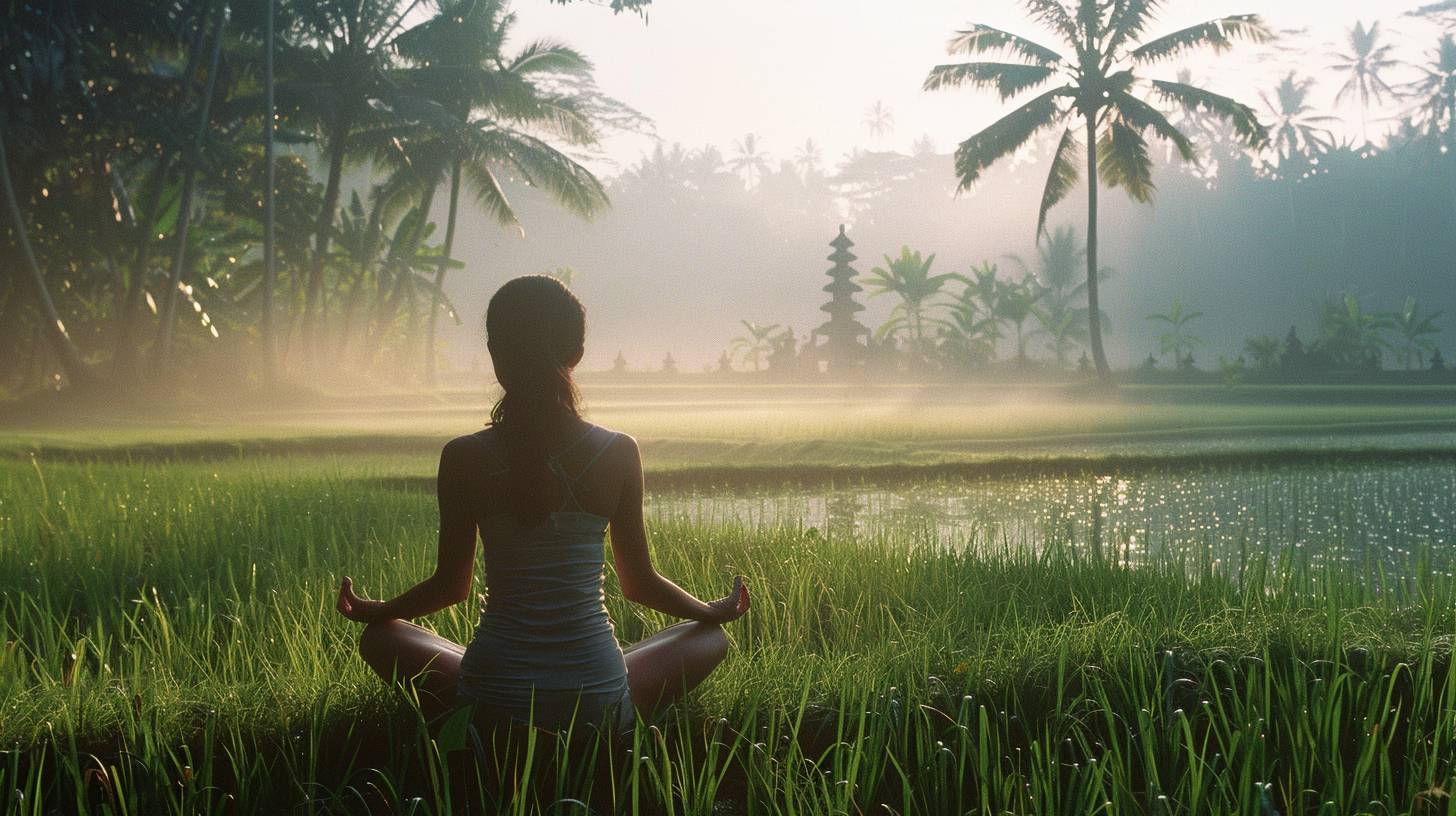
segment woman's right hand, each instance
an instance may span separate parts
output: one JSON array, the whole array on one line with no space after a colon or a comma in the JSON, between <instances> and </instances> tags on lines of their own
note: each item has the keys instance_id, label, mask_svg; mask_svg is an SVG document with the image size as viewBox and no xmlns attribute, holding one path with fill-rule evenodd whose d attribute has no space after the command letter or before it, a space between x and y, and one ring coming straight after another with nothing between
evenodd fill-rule
<instances>
[{"instance_id":1,"label":"woman's right hand","mask_svg":"<svg viewBox=\"0 0 1456 816\"><path fill-rule=\"evenodd\" d=\"M735 620L743 616L748 610L750 606L750 596L743 576L737 576L730 594L720 599L707 603L712 615L705 622L724 624Z\"/></svg>"}]
</instances>

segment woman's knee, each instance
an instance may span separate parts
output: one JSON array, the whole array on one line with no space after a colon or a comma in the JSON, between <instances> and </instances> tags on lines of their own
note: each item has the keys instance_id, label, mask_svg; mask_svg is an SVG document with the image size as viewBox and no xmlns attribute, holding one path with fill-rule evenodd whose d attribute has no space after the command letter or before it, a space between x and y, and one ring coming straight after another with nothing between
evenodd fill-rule
<instances>
[{"instance_id":1,"label":"woman's knee","mask_svg":"<svg viewBox=\"0 0 1456 816\"><path fill-rule=\"evenodd\" d=\"M395 620L373 621L366 626L360 636L358 649L361 656L372 665L391 651L390 643L396 639L400 622Z\"/></svg>"},{"instance_id":2,"label":"woman's knee","mask_svg":"<svg viewBox=\"0 0 1456 816\"><path fill-rule=\"evenodd\" d=\"M729 640L721 625L708 623L698 623L698 629L694 633L695 638L699 641L702 654L715 665L720 662L726 657L729 647Z\"/></svg>"}]
</instances>

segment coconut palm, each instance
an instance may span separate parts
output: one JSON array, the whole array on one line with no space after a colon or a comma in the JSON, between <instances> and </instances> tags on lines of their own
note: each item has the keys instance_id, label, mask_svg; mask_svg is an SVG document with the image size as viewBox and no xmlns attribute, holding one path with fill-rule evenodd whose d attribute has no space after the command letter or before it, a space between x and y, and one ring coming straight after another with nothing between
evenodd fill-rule
<instances>
[{"instance_id":1,"label":"coconut palm","mask_svg":"<svg viewBox=\"0 0 1456 816\"><path fill-rule=\"evenodd\" d=\"M1348 77L1334 99L1337 105L1353 94L1357 99L1361 110L1362 138L1368 144L1367 123L1368 109L1372 101L1378 103L1395 93L1380 74L1400 64L1389 56L1395 46L1381 43L1380 21L1374 21L1368 28L1358 20L1346 33L1348 50L1334 55L1336 61L1330 69Z\"/></svg>"},{"instance_id":2,"label":"coconut palm","mask_svg":"<svg viewBox=\"0 0 1456 816\"><path fill-rule=\"evenodd\" d=\"M1443 312L1439 310L1423 314L1416 297L1408 296L1400 311L1388 315L1392 327L1399 336L1400 345L1395 348L1395 355L1398 364L1407 369L1424 367L1425 355L1431 353L1435 348L1429 337L1439 334L1441 330L1434 324Z\"/></svg>"},{"instance_id":3,"label":"coconut palm","mask_svg":"<svg viewBox=\"0 0 1456 816\"><path fill-rule=\"evenodd\" d=\"M1137 44L1162 4L1156 0L1080 1L1075 8L1057 0L1022 0L1033 19L1052 28L1075 56L1070 58L1025 38L990 26L974 25L958 33L948 42L949 53L1009 55L1018 62L973 62L939 65L932 69L923 86L930 90L966 85L994 89L1004 101L1041 88L1058 77L1065 81L1035 96L1001 119L961 143L956 153L956 171L962 191L971 188L990 166L1023 148L1045 130L1063 126L1040 206L1036 233L1043 231L1048 210L1067 195L1082 174L1075 156L1085 149L1088 202L1087 296L1091 314L1090 343L1098 376L1105 381L1111 376L1102 343L1097 279L1097 181L1122 188L1135 200L1146 203L1154 192L1146 134L1171 142L1186 161L1195 157L1191 141L1142 95L1183 109L1201 109L1229 123L1246 145L1261 146L1268 137L1251 109L1233 99L1187 84L1144 77L1143 69L1205 47L1221 54L1240 39L1263 42L1273 35L1256 15L1239 15L1215 19Z\"/></svg>"},{"instance_id":4,"label":"coconut palm","mask_svg":"<svg viewBox=\"0 0 1456 816\"><path fill-rule=\"evenodd\" d=\"M1026 352L1026 343L1028 336L1026 324L1036 313L1038 302L1046 291L1032 276L1028 275L1016 281L1001 281L998 285L999 290L995 302L998 317L1013 329L1017 364L1024 366L1029 361Z\"/></svg>"},{"instance_id":5,"label":"coconut palm","mask_svg":"<svg viewBox=\"0 0 1456 816\"><path fill-rule=\"evenodd\" d=\"M593 145L596 137L575 99L551 91L543 84L558 77L590 75L590 63L575 50L551 41L532 42L511 58L502 54L516 19L502 0L446 0L434 17L398 36L397 51L416 67L403 81L433 98L434 103L400 111L417 118L418 124L403 130L404 137L413 136L424 149L386 150L385 157L414 161L410 154L419 154L424 183L435 186L447 172L450 182L445 240L427 318L424 377L427 386L435 383L435 340L443 286L455 238L461 188L467 183L476 193L477 205L502 226L520 229L519 217L500 177L501 170L526 184L541 189L559 205L576 214L590 217L608 204L604 187L587 169L546 141L551 137L572 146Z\"/></svg>"},{"instance_id":6,"label":"coconut palm","mask_svg":"<svg viewBox=\"0 0 1456 816\"><path fill-rule=\"evenodd\" d=\"M729 162L730 169L741 177L746 185L751 188L757 186L761 179L771 171L767 153L763 150L760 142L753 133L749 133L735 143L735 154Z\"/></svg>"},{"instance_id":7,"label":"coconut palm","mask_svg":"<svg viewBox=\"0 0 1456 816\"><path fill-rule=\"evenodd\" d=\"M808 179L819 173L822 160L822 151L818 144L810 137L795 151L794 164L803 178Z\"/></svg>"},{"instance_id":8,"label":"coconut palm","mask_svg":"<svg viewBox=\"0 0 1456 816\"><path fill-rule=\"evenodd\" d=\"M1298 160L1306 158L1312 153L1330 148L1333 144L1333 136L1325 125L1334 121L1336 117L1314 113L1314 107L1307 102L1308 95L1315 82L1312 78L1298 79L1292 70L1281 80L1272 97L1262 91L1260 96L1271 119L1269 131L1277 169L1281 172L1292 177L1292 165Z\"/></svg>"},{"instance_id":9,"label":"coconut palm","mask_svg":"<svg viewBox=\"0 0 1456 816\"><path fill-rule=\"evenodd\" d=\"M869 132L870 136L877 141L890 133L894 127L894 116L892 112L881 100L877 100L865 113L863 123Z\"/></svg>"},{"instance_id":10,"label":"coconut palm","mask_svg":"<svg viewBox=\"0 0 1456 816\"><path fill-rule=\"evenodd\" d=\"M772 353L776 346L776 342L781 334L785 331L780 324L760 324L746 320L742 320L746 333L732 340L728 350L730 354L751 363L755 372L760 370L763 357Z\"/></svg>"},{"instance_id":11,"label":"coconut palm","mask_svg":"<svg viewBox=\"0 0 1456 816\"><path fill-rule=\"evenodd\" d=\"M1419 102L1414 118L1420 130L1429 136L1443 140L1443 148L1448 149L1452 141L1456 141L1456 37L1449 33L1442 36L1437 46L1429 55L1428 62L1419 66L1421 76L1409 85L1407 89L1410 95Z\"/></svg>"},{"instance_id":12,"label":"coconut palm","mask_svg":"<svg viewBox=\"0 0 1456 816\"><path fill-rule=\"evenodd\" d=\"M876 338L882 340L887 336L904 334L913 354L923 360L926 353L927 325L938 322L927 318L925 311L930 303L955 276L951 274L932 275L930 271L936 255L923 256L919 251L913 251L907 246L903 246L899 257L885 256L885 265L876 267L861 280L872 296L890 294L900 298L889 318L876 333Z\"/></svg>"},{"instance_id":13,"label":"coconut palm","mask_svg":"<svg viewBox=\"0 0 1456 816\"><path fill-rule=\"evenodd\" d=\"M1203 339L1192 334L1189 330L1191 324L1203 316L1202 312L1187 309L1181 299L1175 298L1169 311L1147 316L1148 320L1163 324L1167 328L1159 336L1160 352L1165 355L1172 354L1174 368L1196 349L1204 344Z\"/></svg>"}]
</instances>

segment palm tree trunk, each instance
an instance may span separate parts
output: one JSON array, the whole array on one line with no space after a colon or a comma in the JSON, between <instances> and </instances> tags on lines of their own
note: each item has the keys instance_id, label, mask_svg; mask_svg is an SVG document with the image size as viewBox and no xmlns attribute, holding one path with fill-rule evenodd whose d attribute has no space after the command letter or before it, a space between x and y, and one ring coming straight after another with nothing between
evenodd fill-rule
<instances>
[{"instance_id":1,"label":"palm tree trunk","mask_svg":"<svg viewBox=\"0 0 1456 816\"><path fill-rule=\"evenodd\" d=\"M1097 269L1097 241L1098 172L1095 113L1087 117L1087 155L1088 219L1086 249L1089 341L1098 379L1105 383L1110 382L1111 377L1102 342Z\"/></svg>"},{"instance_id":2,"label":"palm tree trunk","mask_svg":"<svg viewBox=\"0 0 1456 816\"><path fill-rule=\"evenodd\" d=\"M180 199L176 232L177 249L167 287L164 293L164 303L156 343L155 373L160 376L169 363L180 282L186 259L191 216L191 207L202 144L210 121L210 108L220 61L223 29L228 13L227 5L223 4L218 10L213 32L213 40L207 80L200 106L197 128L189 153Z\"/></svg>"},{"instance_id":3,"label":"palm tree trunk","mask_svg":"<svg viewBox=\"0 0 1456 816\"><path fill-rule=\"evenodd\" d=\"M457 219L459 194L461 182L461 163L458 158L453 164L446 232L442 255L435 277L435 290L431 293L430 306L425 343L425 365L424 370L425 386L432 388L436 387L436 354L435 345L440 304L440 298L453 248Z\"/></svg>"},{"instance_id":4,"label":"palm tree trunk","mask_svg":"<svg viewBox=\"0 0 1456 816\"><path fill-rule=\"evenodd\" d=\"M264 75L265 95L264 148L265 180L264 199L263 271L261 331L262 353L262 376L264 385L270 387L276 383L277 375L274 311L275 263L275 178L274 155L275 108L274 95L275 0L266 0Z\"/></svg>"},{"instance_id":5,"label":"palm tree trunk","mask_svg":"<svg viewBox=\"0 0 1456 816\"><path fill-rule=\"evenodd\" d=\"M93 381L92 375L66 331L48 291L28 237L27 229L13 186L2 132L0 132L0 183L16 240L46 321L45 333L53 350L56 354L69 381L74 385L88 384ZM9 287L7 274L5 289Z\"/></svg>"},{"instance_id":6,"label":"palm tree trunk","mask_svg":"<svg viewBox=\"0 0 1456 816\"><path fill-rule=\"evenodd\" d=\"M324 196L315 225L315 249L306 284L302 333L305 357L312 363L316 359L318 329L322 319L322 298L325 261L329 251L334 219L341 193L343 165L348 146L347 140L351 124L346 118L338 122L330 144L330 161Z\"/></svg>"}]
</instances>

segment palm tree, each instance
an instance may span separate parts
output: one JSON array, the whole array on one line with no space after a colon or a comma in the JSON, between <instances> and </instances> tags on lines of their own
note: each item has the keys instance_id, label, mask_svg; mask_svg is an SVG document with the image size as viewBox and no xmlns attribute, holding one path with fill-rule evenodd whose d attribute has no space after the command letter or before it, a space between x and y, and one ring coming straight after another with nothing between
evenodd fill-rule
<instances>
[{"instance_id":1,"label":"palm tree","mask_svg":"<svg viewBox=\"0 0 1456 816\"><path fill-rule=\"evenodd\" d=\"M1277 337L1269 335L1262 335L1246 339L1243 346L1244 354L1249 357L1256 367L1262 369L1273 369L1278 363L1283 347L1282 341Z\"/></svg>"},{"instance_id":2,"label":"palm tree","mask_svg":"<svg viewBox=\"0 0 1456 816\"><path fill-rule=\"evenodd\" d=\"M754 372L761 370L762 357L773 352L779 335L785 330L778 324L759 324L743 319L741 323L745 328L746 334L736 338L731 342L728 351L735 356L741 355L744 360L752 363Z\"/></svg>"},{"instance_id":3,"label":"palm tree","mask_svg":"<svg viewBox=\"0 0 1456 816\"><path fill-rule=\"evenodd\" d=\"M1291 163L1298 158L1307 157L1313 152L1329 149L1333 144L1333 136L1324 125L1336 120L1333 116L1317 114L1307 100L1309 92L1315 83L1312 78L1298 79L1292 70L1279 83L1272 98L1266 93L1261 92L1260 97L1272 119L1270 148L1274 151L1278 171L1292 177Z\"/></svg>"},{"instance_id":4,"label":"palm tree","mask_svg":"<svg viewBox=\"0 0 1456 816\"><path fill-rule=\"evenodd\" d=\"M1383 332L1393 327L1393 323L1387 314L1367 312L1354 294L1326 298L1321 306L1319 347L1330 362L1350 366L1373 364L1378 365L1382 351L1391 347Z\"/></svg>"},{"instance_id":5,"label":"palm tree","mask_svg":"<svg viewBox=\"0 0 1456 816\"><path fill-rule=\"evenodd\" d=\"M1175 298L1169 312L1149 315L1148 320L1164 324L1167 328L1159 337L1160 352L1165 355L1172 353L1174 368L1198 347L1204 344L1203 339L1189 333L1190 324L1204 315L1199 311L1189 311L1181 299Z\"/></svg>"},{"instance_id":6,"label":"palm tree","mask_svg":"<svg viewBox=\"0 0 1456 816\"><path fill-rule=\"evenodd\" d=\"M818 174L822 158L822 151L812 138L808 138L796 151L794 163L803 178L808 179Z\"/></svg>"},{"instance_id":7,"label":"palm tree","mask_svg":"<svg viewBox=\"0 0 1456 816\"><path fill-rule=\"evenodd\" d=\"M574 146L595 144L595 135L575 99L547 90L542 83L564 76L589 76L591 64L574 49L547 40L530 43L511 59L502 55L516 18L501 0L455 0L442 3L436 16L400 35L395 44L401 54L418 66L410 79L435 102L414 109L424 150L406 152L422 153L427 184L437 185L442 177L428 178L428 167L448 172L450 181L446 235L429 307L425 340L424 383L435 384L435 345L440 297L455 240L460 191L466 182L476 191L477 204L500 225L520 229L520 221L499 175L501 168L527 185L540 188L566 210L587 218L607 205L605 189L589 171L545 140L554 137Z\"/></svg>"},{"instance_id":8,"label":"palm tree","mask_svg":"<svg viewBox=\"0 0 1456 816\"><path fill-rule=\"evenodd\" d=\"M1419 67L1422 76L1408 85L1408 92L1420 103L1416 112L1416 123L1426 135L1443 140L1442 149L1447 150L1456 133L1456 36L1449 33L1442 36L1435 50L1430 53L1428 63Z\"/></svg>"},{"instance_id":9,"label":"palm tree","mask_svg":"<svg viewBox=\"0 0 1456 816\"><path fill-rule=\"evenodd\" d=\"M960 144L955 155L961 191L970 189L991 165L1023 148L1045 129L1066 125L1056 148L1038 216L1037 235L1043 231L1048 210L1068 194L1081 175L1075 155L1084 148L1088 183L1087 296L1090 313L1090 343L1098 377L1105 382L1111 377L1102 343L1097 275L1097 182L1123 187L1135 201L1148 202L1154 190L1145 132L1172 143L1186 161L1194 157L1192 142L1137 92L1151 93L1157 100L1186 109L1202 109L1231 124L1237 136L1250 146L1261 146L1268 137L1251 108L1227 97L1187 84L1143 77L1140 70L1204 47L1221 54L1239 38L1262 43L1273 35L1255 14L1218 18L1136 45L1135 41L1151 23L1160 4L1146 0L1103 3L1081 0L1076 10L1057 0L1022 0L1032 18L1052 28L1075 56L1071 59L1023 37L985 25L973 25L948 41L950 54L1009 54L1020 62L977 62L937 65L923 83L927 91L963 85L995 89L1003 101L1040 88L1059 76L1067 81L1041 93Z\"/></svg>"},{"instance_id":10,"label":"palm tree","mask_svg":"<svg viewBox=\"0 0 1456 816\"><path fill-rule=\"evenodd\" d=\"M866 110L863 121L872 138L878 141L894 129L894 114L881 100L877 100L871 107Z\"/></svg>"},{"instance_id":11,"label":"palm tree","mask_svg":"<svg viewBox=\"0 0 1456 816\"><path fill-rule=\"evenodd\" d=\"M69 380L73 385L87 383L92 379L88 368L67 332L48 290L41 270L29 241L27 226L14 189L3 137L3 128L0 128L0 192L4 198L8 217L33 287L37 294L46 323L45 333ZM0 294L5 294L9 287L8 277L0 282Z\"/></svg>"},{"instance_id":12,"label":"palm tree","mask_svg":"<svg viewBox=\"0 0 1456 816\"><path fill-rule=\"evenodd\" d=\"M1441 333L1435 322L1443 312L1439 310L1423 314L1416 298L1408 295L1401 310L1388 316L1392 327L1400 336L1401 344L1396 350L1396 362L1408 370L1423 367L1425 355L1433 351L1435 347L1428 337Z\"/></svg>"},{"instance_id":13,"label":"palm tree","mask_svg":"<svg viewBox=\"0 0 1456 816\"><path fill-rule=\"evenodd\" d=\"M730 169L741 177L746 185L751 188L756 186L771 170L768 160L768 154L763 150L760 142L753 133L749 133L735 143L735 155L729 162Z\"/></svg>"},{"instance_id":14,"label":"palm tree","mask_svg":"<svg viewBox=\"0 0 1456 816\"><path fill-rule=\"evenodd\" d=\"M262 375L265 386L273 386L277 379L276 343L274 317L274 294L276 278L276 260L275 239L276 235L274 142L276 129L274 89L275 19L275 7L277 0L264 0L265 7L264 58L263 80L264 88L263 143L264 148L263 233L263 253L262 312L260 327L262 350Z\"/></svg>"},{"instance_id":15,"label":"palm tree","mask_svg":"<svg viewBox=\"0 0 1456 816\"><path fill-rule=\"evenodd\" d=\"M1006 256L1019 266L1024 275L1033 276L1042 291L1034 314L1041 326L1041 333L1049 340L1058 368L1065 368L1074 342L1086 342L1089 329L1088 312L1085 304L1086 282L1080 267L1085 257L1086 250L1079 240L1074 226L1062 226L1043 232L1039 238L1034 266L1017 254ZM1098 273L1098 283L1106 283L1112 271L1104 266ZM1105 333L1110 322L1104 312L1098 320Z\"/></svg>"},{"instance_id":16,"label":"palm tree","mask_svg":"<svg viewBox=\"0 0 1456 816\"><path fill-rule=\"evenodd\" d=\"M1016 349L1016 362L1024 367L1028 361L1026 353L1026 322L1033 317L1037 309L1037 303L1046 291L1037 282L1034 277L1028 275L1017 281L999 281L999 290L995 302L998 315L1004 322L1013 327Z\"/></svg>"},{"instance_id":17,"label":"palm tree","mask_svg":"<svg viewBox=\"0 0 1456 816\"><path fill-rule=\"evenodd\" d=\"M1358 98L1362 119L1362 138L1368 145L1367 123L1368 109L1371 101L1378 103L1394 91L1382 78L1381 73L1399 64L1397 60L1389 58L1394 46L1389 44L1381 44L1380 21L1374 21L1368 28L1359 20L1347 32L1348 52L1334 54L1336 61L1330 68L1347 76L1346 81L1337 94L1335 100L1336 104L1342 103L1345 98L1353 94Z\"/></svg>"},{"instance_id":18,"label":"palm tree","mask_svg":"<svg viewBox=\"0 0 1456 816\"><path fill-rule=\"evenodd\" d=\"M885 266L873 268L870 274L862 279L872 296L892 294L900 299L889 318L876 333L876 339L902 333L906 335L913 354L922 359L925 355L926 325L930 321L925 314L926 307L956 275L949 274L931 275L930 271L936 255L923 256L919 251L913 251L907 246L903 246L899 257L885 256Z\"/></svg>"}]
</instances>

